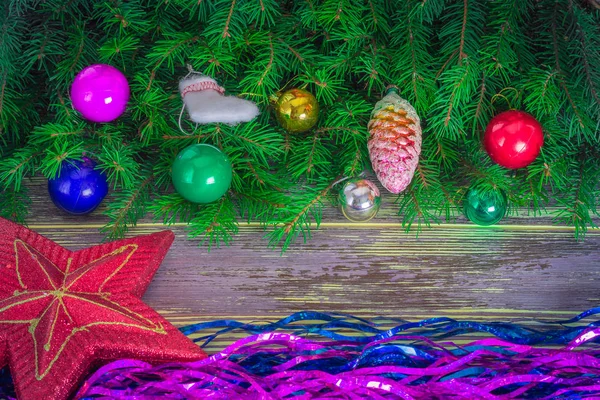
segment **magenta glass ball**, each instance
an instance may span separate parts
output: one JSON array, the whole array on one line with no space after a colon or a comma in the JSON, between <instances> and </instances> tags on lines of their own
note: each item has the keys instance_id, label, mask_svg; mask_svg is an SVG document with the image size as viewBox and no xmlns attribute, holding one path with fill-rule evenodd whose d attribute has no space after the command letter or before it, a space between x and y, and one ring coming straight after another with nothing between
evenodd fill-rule
<instances>
[{"instance_id":1,"label":"magenta glass ball","mask_svg":"<svg viewBox=\"0 0 600 400\"><path fill-rule=\"evenodd\" d=\"M121 71L114 67L106 64L95 64L85 68L77 74L71 87L71 98L74 108L82 114L82 116L88 120L99 123L103 123L112 121L119 117L125 111L130 94L129 84L126 78Z\"/></svg>"}]
</instances>

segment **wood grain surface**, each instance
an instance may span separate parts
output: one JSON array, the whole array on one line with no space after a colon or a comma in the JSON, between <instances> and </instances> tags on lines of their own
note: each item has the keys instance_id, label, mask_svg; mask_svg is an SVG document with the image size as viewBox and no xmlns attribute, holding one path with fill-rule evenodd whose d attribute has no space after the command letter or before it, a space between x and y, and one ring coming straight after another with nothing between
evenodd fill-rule
<instances>
[{"instance_id":1,"label":"wood grain surface","mask_svg":"<svg viewBox=\"0 0 600 400\"><path fill-rule=\"evenodd\" d=\"M306 244L298 243L284 254L268 248L263 231L256 225L241 225L239 234L230 247L215 248L209 252L186 238L185 225L171 226L176 234L175 242L143 300L177 325L222 318L234 318L245 321L272 320L295 311L310 310L343 312L361 316L390 316L413 320L441 315L480 320L511 320L529 317L554 319L572 315L600 304L600 232L591 229L583 242L575 241L572 228L552 226L549 216L532 219L524 213L510 217L497 226L484 229L461 221L425 229L420 234L404 233L391 200L387 199L379 216L368 224L348 224L335 208L327 210L321 227ZM101 209L89 216L75 217L59 212L48 199L43 181L36 179L29 184L33 198L29 227L73 250L99 243L103 238L97 229L106 222ZM132 236L168 228L147 219L128 233Z\"/></svg>"}]
</instances>

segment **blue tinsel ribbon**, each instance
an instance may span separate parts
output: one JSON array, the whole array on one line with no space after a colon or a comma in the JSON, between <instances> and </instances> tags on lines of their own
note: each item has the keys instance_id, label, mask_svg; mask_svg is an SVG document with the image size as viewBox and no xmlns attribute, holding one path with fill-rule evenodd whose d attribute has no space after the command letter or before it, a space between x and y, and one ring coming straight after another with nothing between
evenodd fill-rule
<instances>
[{"instance_id":1,"label":"blue tinsel ribbon","mask_svg":"<svg viewBox=\"0 0 600 400\"><path fill-rule=\"evenodd\" d=\"M290 331L299 336L311 334L334 340L358 343L365 343L400 335L423 336L438 340L473 333L484 332L513 343L528 345L554 345L565 344L571 341L585 329L598 326L600 321L594 321L584 326L566 327L566 325L578 322L588 317L600 313L600 307L588 310L569 320L549 322L538 321L550 329L540 330L504 322L488 322L460 321L446 317L425 319L418 322L409 322L398 319L388 319L381 317L368 320L350 315L309 311L298 312L277 321L258 325L227 319L205 322L181 327L180 331L188 336L202 331L220 329L215 333L195 338L194 342L202 342L200 347L205 347L216 338L235 330L243 331L249 334L256 334L283 330ZM351 330L354 334L348 335L337 332L338 329ZM396 326L390 329L380 329L383 324L388 325L395 322Z\"/></svg>"}]
</instances>

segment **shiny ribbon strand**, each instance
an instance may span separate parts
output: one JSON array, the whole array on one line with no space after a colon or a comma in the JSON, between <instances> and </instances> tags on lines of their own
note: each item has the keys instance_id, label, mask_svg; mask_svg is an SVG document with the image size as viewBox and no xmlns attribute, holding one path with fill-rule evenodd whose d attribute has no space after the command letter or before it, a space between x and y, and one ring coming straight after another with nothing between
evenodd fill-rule
<instances>
[{"instance_id":1,"label":"shiny ribbon strand","mask_svg":"<svg viewBox=\"0 0 600 400\"><path fill-rule=\"evenodd\" d=\"M248 324L233 320L219 320L184 327L180 330L189 335L217 329L216 333L208 334L196 339L206 345L217 338L233 331L243 331L251 334L205 360L189 363L175 363L156 366L133 360L120 360L100 368L82 385L76 399L112 398L147 399L163 398L176 399L314 399L419 399L452 397L456 398L507 399L520 397L539 398L583 398L600 396L600 346L596 343L600 332L597 321L578 327L564 327L596 314L600 311L593 308L568 321L542 322L544 330L504 322L484 323L443 318L434 318L412 323L398 319L375 318L368 320L347 315L312 312L296 313L273 323ZM495 336L460 344L454 343L467 335L483 333ZM392 329L383 329L391 323L397 324Z\"/></svg>"},{"instance_id":2,"label":"shiny ribbon strand","mask_svg":"<svg viewBox=\"0 0 600 400\"><path fill-rule=\"evenodd\" d=\"M418 322L385 318L364 319L345 314L323 313L308 311L296 313L271 323L249 324L233 320L218 320L184 327L180 330L188 335L203 335L195 340L205 346L217 338L225 338L227 334L241 331L249 335L204 360L188 363L169 363L156 366L136 360L118 360L101 367L90 376L74 397L79 400L116 398L146 400L162 398L171 399L421 399L447 398L482 399L541 398L600 398L600 325L597 320L582 326L582 320L600 313L600 307L586 311L569 320L552 322L529 320L518 323L461 321L446 317L426 319ZM5 398L14 398L6 369L0 377ZM580 326L565 326L576 323Z\"/></svg>"}]
</instances>

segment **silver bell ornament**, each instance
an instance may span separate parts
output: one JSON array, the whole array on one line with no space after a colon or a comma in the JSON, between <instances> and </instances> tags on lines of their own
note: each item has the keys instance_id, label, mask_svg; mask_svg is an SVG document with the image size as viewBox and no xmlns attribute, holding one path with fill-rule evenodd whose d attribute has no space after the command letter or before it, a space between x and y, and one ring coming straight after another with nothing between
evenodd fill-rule
<instances>
[{"instance_id":1,"label":"silver bell ornament","mask_svg":"<svg viewBox=\"0 0 600 400\"><path fill-rule=\"evenodd\" d=\"M379 210L381 203L380 190L370 181L363 178L352 178L343 182L343 186L339 194L339 202L342 213L347 219L353 222L365 222L370 220L376 215Z\"/></svg>"}]
</instances>

